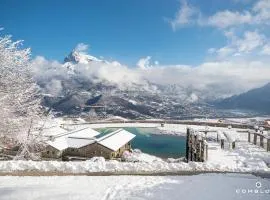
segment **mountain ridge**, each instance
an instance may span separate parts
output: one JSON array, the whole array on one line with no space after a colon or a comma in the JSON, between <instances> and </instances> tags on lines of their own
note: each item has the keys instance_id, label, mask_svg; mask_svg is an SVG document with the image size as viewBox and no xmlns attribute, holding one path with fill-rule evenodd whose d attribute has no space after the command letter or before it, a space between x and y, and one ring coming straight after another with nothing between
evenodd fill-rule
<instances>
[{"instance_id":1,"label":"mountain ridge","mask_svg":"<svg viewBox=\"0 0 270 200\"><path fill-rule=\"evenodd\" d=\"M236 95L216 102L213 104L219 108L228 109L243 109L257 111L268 114L270 114L270 82L261 87L252 89L244 93L237 95Z\"/></svg>"}]
</instances>

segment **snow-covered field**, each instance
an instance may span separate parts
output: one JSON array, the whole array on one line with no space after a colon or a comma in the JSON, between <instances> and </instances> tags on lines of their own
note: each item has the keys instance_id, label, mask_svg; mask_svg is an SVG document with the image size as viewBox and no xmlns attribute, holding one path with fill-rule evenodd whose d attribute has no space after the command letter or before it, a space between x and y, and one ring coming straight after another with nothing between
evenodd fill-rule
<instances>
[{"instance_id":1,"label":"snow-covered field","mask_svg":"<svg viewBox=\"0 0 270 200\"><path fill-rule=\"evenodd\" d=\"M234 199L257 200L268 200L270 196L270 179L265 179L251 175L229 174L202 174L191 176L67 176L33 177L4 176L0 177L0 200L31 200L35 199L44 200L49 200L53 199L62 200L79 200L83 199L96 200L136 200L150 199L157 200L162 200L166 199L175 200L182 199L189 200L193 199L222 200Z\"/></svg>"},{"instance_id":2,"label":"snow-covered field","mask_svg":"<svg viewBox=\"0 0 270 200\"><path fill-rule=\"evenodd\" d=\"M0 172L5 173L5 172L24 171L47 172L81 173L105 172L125 174L148 173L178 173L190 171L208 171L231 172L257 172L270 173L270 152L268 152L264 149L247 142L247 133L243 133L239 132L235 129L222 128L218 127L206 127L211 130L219 130L221 133L226 132L229 137L237 140L236 145L236 149L233 150L229 148L229 142L225 143L225 150L221 149L219 144L210 138L216 139L216 133L208 133L208 137L211 141L208 141L208 159L205 163L191 162L187 163L173 159L163 160L159 158L136 151L127 158L128 162L123 162L114 160L106 161L102 158L93 158L87 161L73 162L47 161L42 161L38 162L32 161L0 161ZM161 131L162 134L166 134L185 135L187 126L188 127L201 130L207 128L204 126L191 126L176 124L165 124L165 127L158 127ZM157 127L158 124L144 124L135 123L133 124L121 123L115 124L98 124L84 125L92 128L111 127ZM72 128L82 128L79 124Z\"/></svg>"}]
</instances>

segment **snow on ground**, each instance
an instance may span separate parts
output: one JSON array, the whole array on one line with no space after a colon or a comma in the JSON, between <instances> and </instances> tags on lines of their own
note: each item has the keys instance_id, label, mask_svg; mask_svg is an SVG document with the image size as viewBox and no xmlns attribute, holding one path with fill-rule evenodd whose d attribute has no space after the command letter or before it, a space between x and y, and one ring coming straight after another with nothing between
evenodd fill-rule
<instances>
[{"instance_id":1,"label":"snow on ground","mask_svg":"<svg viewBox=\"0 0 270 200\"><path fill-rule=\"evenodd\" d=\"M193 162L186 163L179 160L174 160L171 159L165 160L136 151L126 159L130 162L123 162L115 160L105 161L104 158L93 158L87 161L73 162L47 161L42 161L38 162L32 161L0 161L0 172L25 171L31 171L31 170L43 172L53 171L54 172L79 173L104 172L128 173L132 174L139 173L162 173L166 172L175 173L180 173L184 171L219 171L242 172L265 172L270 173L270 152L267 152L263 149L247 142L247 133L237 132L237 129L232 129L216 127L211 127L175 124L166 124L161 128L159 124L149 123L132 123L119 123L113 124L110 123L106 124L92 124L87 126L92 128L111 127L158 127L161 131L162 134L168 134L185 135L187 126L198 130L210 129L208 130L219 130L220 134L226 133L227 137L236 140L236 149L232 150L229 146L228 142L225 143L225 150L221 149L219 144L215 141L217 133L208 133L208 137L210 141L208 141L208 161L204 162L205 163ZM81 128L80 126L76 127Z\"/></svg>"},{"instance_id":2,"label":"snow on ground","mask_svg":"<svg viewBox=\"0 0 270 200\"><path fill-rule=\"evenodd\" d=\"M134 193L138 193L149 188L165 183L174 183L170 178L156 177L123 176L104 176L100 177L96 176L67 176L61 177L57 176L47 177L13 177L8 176L4 177L0 177L0 200L21 200L25 199L29 200L33 199L46 200L55 199L59 200L76 199L106 200L113 199L126 199Z\"/></svg>"},{"instance_id":3,"label":"snow on ground","mask_svg":"<svg viewBox=\"0 0 270 200\"><path fill-rule=\"evenodd\" d=\"M78 173L104 172L133 174L140 173L162 173L166 172L173 173L180 173L186 171L210 171L249 172L259 172L270 173L270 168L266 165L270 163L270 154L263 149L246 142L239 143L234 151L229 149L221 150L219 145L214 142L209 142L209 150L208 161L203 163L195 162L191 162L187 163L176 160L173 162L170 160L163 160L159 158L136 151L127 159L130 162L123 162L115 160L111 160L107 161L103 158L95 158L85 161L71 162L49 161L0 161L0 172L26 171L53 172Z\"/></svg>"},{"instance_id":4,"label":"snow on ground","mask_svg":"<svg viewBox=\"0 0 270 200\"><path fill-rule=\"evenodd\" d=\"M269 199L270 194L270 179L265 179L251 175L235 174L202 174L190 176L145 176L51 176L35 177L27 176L23 177L13 176L4 176L0 177L0 200L31 200L35 199L44 200L49 200L53 199L62 200L77 200L81 199L102 200L121 200L125 199L134 200L141 200L145 199L150 200L162 200L167 199L174 200L183 199L187 200L200 199L214 200L218 199L223 200L234 199L257 200L265 200ZM257 188L255 183L259 183L261 187Z\"/></svg>"},{"instance_id":5,"label":"snow on ground","mask_svg":"<svg viewBox=\"0 0 270 200\"><path fill-rule=\"evenodd\" d=\"M123 153L123 159L128 162L151 162L149 163L154 162L160 162L164 161L162 159L155 156L143 153L138 149L133 149L135 150L131 153L127 151Z\"/></svg>"}]
</instances>

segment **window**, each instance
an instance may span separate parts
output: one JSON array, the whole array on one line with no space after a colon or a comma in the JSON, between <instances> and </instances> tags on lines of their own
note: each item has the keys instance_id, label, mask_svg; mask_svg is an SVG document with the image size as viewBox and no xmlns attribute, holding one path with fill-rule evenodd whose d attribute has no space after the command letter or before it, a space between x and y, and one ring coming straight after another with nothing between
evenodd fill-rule
<instances>
[{"instance_id":1,"label":"window","mask_svg":"<svg viewBox=\"0 0 270 200\"><path fill-rule=\"evenodd\" d=\"M55 151L52 151L53 156L55 153Z\"/></svg>"},{"instance_id":2,"label":"window","mask_svg":"<svg viewBox=\"0 0 270 200\"><path fill-rule=\"evenodd\" d=\"M48 154L51 152L47 151L47 155Z\"/></svg>"}]
</instances>

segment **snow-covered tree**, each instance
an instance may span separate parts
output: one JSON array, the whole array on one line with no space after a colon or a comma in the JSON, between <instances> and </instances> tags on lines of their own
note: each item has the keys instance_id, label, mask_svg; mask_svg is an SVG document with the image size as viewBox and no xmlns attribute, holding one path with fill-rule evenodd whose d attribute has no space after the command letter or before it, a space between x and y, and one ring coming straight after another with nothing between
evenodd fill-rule
<instances>
[{"instance_id":1,"label":"snow-covered tree","mask_svg":"<svg viewBox=\"0 0 270 200\"><path fill-rule=\"evenodd\" d=\"M34 140L32 132L34 128L36 128L41 116L40 96L37 85L33 79L32 74L32 67L30 61L30 49L24 49L20 47L23 41L17 41L15 42L11 40L11 36L0 37L0 108L0 137L20 144L33 144ZM19 151L22 152L27 151L24 149Z\"/></svg>"}]
</instances>

